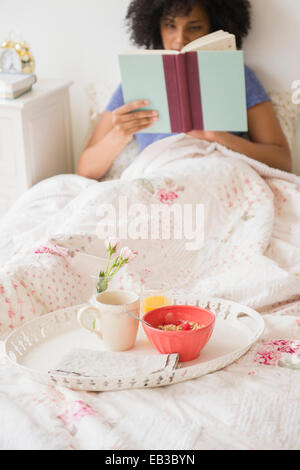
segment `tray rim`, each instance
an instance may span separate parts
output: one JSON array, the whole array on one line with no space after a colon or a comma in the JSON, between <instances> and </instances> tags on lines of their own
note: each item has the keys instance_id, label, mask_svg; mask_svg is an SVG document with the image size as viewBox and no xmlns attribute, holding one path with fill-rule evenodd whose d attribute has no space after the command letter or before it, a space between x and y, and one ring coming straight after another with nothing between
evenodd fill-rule
<instances>
[{"instance_id":1,"label":"tray rim","mask_svg":"<svg viewBox=\"0 0 300 470\"><path fill-rule=\"evenodd\" d=\"M8 348L11 342L16 337L24 330L30 329L31 324L37 325L45 321L49 318L56 314L63 314L64 311L77 310L86 304L75 305L63 308L35 318L27 322L9 334L4 340L4 355L11 365L28 376L39 382L50 385L61 385L65 387L80 391L104 391L123 390L146 387L151 388L167 386L198 378L204 375L215 372L224 368L238 360L241 357L254 345L263 334L265 327L265 323L261 314L249 307L230 300L216 297L199 297L195 294L179 295L173 297L184 300L179 305L187 304L190 302L219 304L223 304L228 307L233 306L242 313L256 319L260 325L256 332L246 345L223 355L198 364L190 364L187 366L182 365L178 368L171 371L162 371L147 375L119 377L115 376L79 377L72 375L48 374L39 370L30 368L14 360L10 357ZM120 381L132 382L138 380L140 382L144 382L144 386L130 386L120 385ZM215 312L217 322L219 314L221 319L228 320L230 312L227 317ZM210 366L207 372L196 372L205 366ZM103 388L96 384L97 381L108 382ZM148 383L158 378L162 379L161 383L153 384ZM214 363L221 362L222 359L223 364L215 367ZM55 334L45 338L45 341L56 336ZM28 349L25 354L34 349L35 345ZM114 385L109 386L109 381L117 383ZM65 331L61 329L57 334L61 334ZM166 383L166 378L170 378L170 382ZM200 308L210 309L201 305ZM179 380L174 380L177 374ZM251 332L250 328L247 329Z\"/></svg>"}]
</instances>

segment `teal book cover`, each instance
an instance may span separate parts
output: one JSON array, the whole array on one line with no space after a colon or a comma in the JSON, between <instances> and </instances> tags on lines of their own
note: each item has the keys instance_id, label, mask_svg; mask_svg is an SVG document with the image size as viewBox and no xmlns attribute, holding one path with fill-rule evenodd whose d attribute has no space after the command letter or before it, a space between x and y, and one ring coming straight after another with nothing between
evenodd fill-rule
<instances>
[{"instance_id":1,"label":"teal book cover","mask_svg":"<svg viewBox=\"0 0 300 470\"><path fill-rule=\"evenodd\" d=\"M194 51L176 54L160 53L123 54L119 56L123 92L125 103L137 100L150 100L150 105L142 109L157 110L159 114L159 120L141 133L160 133L187 132L191 130L199 130L233 132L248 132L244 57L242 51Z\"/></svg>"},{"instance_id":2,"label":"teal book cover","mask_svg":"<svg viewBox=\"0 0 300 470\"><path fill-rule=\"evenodd\" d=\"M149 106L141 109L153 110L157 110L159 114L159 120L142 133L172 133L171 126L165 77L163 59L163 54L125 54L119 56L123 93L125 104L137 100L150 100Z\"/></svg>"}]
</instances>

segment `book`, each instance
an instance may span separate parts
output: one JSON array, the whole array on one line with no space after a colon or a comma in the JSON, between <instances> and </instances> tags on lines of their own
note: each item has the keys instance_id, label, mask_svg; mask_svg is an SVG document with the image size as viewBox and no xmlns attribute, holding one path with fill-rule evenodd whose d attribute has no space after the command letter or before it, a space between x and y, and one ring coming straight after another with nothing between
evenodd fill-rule
<instances>
[{"instance_id":1,"label":"book","mask_svg":"<svg viewBox=\"0 0 300 470\"><path fill-rule=\"evenodd\" d=\"M13 73L0 73L0 99L15 99L27 92L31 90L33 85L37 82L37 78L35 74Z\"/></svg>"},{"instance_id":2,"label":"book","mask_svg":"<svg viewBox=\"0 0 300 470\"><path fill-rule=\"evenodd\" d=\"M125 103L137 100L150 100L150 105L140 109L150 110L157 110L159 114L159 120L140 133L179 133L197 130L237 132L248 132L244 57L242 51L237 50L235 36L221 30L202 37L188 44L180 51L158 50L133 50L119 55L119 61L122 80L122 86Z\"/></svg>"}]
</instances>

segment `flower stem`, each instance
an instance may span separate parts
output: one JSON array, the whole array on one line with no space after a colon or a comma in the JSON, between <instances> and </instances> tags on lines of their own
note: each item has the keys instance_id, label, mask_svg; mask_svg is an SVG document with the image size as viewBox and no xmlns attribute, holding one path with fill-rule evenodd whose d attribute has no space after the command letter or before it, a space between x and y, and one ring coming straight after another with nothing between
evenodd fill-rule
<instances>
[{"instance_id":1,"label":"flower stem","mask_svg":"<svg viewBox=\"0 0 300 470\"><path fill-rule=\"evenodd\" d=\"M108 274L108 269L112 254L112 253L110 250L108 259L107 264L105 269L105 273L104 273L106 277Z\"/></svg>"},{"instance_id":2,"label":"flower stem","mask_svg":"<svg viewBox=\"0 0 300 470\"><path fill-rule=\"evenodd\" d=\"M122 261L121 261L119 265L108 275L109 280L113 277L122 266L124 264L125 260L124 260Z\"/></svg>"}]
</instances>

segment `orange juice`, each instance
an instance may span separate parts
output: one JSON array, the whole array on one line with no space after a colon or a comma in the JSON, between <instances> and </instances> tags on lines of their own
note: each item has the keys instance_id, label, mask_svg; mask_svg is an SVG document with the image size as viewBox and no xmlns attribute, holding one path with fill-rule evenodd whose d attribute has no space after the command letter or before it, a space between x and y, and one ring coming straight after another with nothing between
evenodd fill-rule
<instances>
[{"instance_id":1,"label":"orange juice","mask_svg":"<svg viewBox=\"0 0 300 470\"><path fill-rule=\"evenodd\" d=\"M165 306L170 305L171 305L171 302L169 298L163 295L153 295L145 297L142 303L142 310L143 314L145 314L154 309Z\"/></svg>"}]
</instances>

